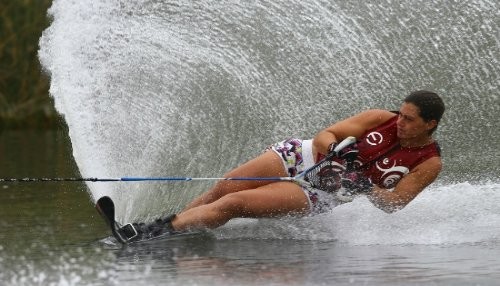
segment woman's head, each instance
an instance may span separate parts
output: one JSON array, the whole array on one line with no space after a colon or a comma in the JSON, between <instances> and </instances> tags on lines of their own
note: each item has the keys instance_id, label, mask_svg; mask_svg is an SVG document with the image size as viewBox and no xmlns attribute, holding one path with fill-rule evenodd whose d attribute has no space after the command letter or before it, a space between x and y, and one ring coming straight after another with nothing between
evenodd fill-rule
<instances>
[{"instance_id":1,"label":"woman's head","mask_svg":"<svg viewBox=\"0 0 500 286\"><path fill-rule=\"evenodd\" d=\"M439 122L440 121L445 110L445 105L441 98L436 93L429 91L423 90L419 90L413 92L404 99L404 103L412 104L418 108L419 116L426 122L430 122L435 121L435 126L429 130L429 134L432 134L436 129Z\"/></svg>"}]
</instances>

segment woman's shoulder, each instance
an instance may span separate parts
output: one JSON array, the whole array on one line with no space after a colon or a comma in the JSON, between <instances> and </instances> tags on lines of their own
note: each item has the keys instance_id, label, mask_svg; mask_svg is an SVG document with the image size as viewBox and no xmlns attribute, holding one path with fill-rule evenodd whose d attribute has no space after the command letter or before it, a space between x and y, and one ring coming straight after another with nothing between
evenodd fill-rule
<instances>
[{"instance_id":1,"label":"woman's shoulder","mask_svg":"<svg viewBox=\"0 0 500 286\"><path fill-rule=\"evenodd\" d=\"M379 120L387 120L395 116L397 116L398 113L395 111L391 111L383 109L369 109L358 113L361 115L368 117L379 118Z\"/></svg>"},{"instance_id":2,"label":"woman's shoulder","mask_svg":"<svg viewBox=\"0 0 500 286\"><path fill-rule=\"evenodd\" d=\"M359 120L364 122L366 126L373 127L377 126L384 123L398 115L395 112L381 109L369 109L364 111L363 111L354 116L358 118L358 120Z\"/></svg>"}]
</instances>

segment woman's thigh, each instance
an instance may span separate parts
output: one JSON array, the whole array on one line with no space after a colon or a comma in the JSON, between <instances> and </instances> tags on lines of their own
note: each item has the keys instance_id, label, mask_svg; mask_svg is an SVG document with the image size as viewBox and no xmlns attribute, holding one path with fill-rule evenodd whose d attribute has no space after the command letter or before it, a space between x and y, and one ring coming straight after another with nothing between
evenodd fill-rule
<instances>
[{"instance_id":1,"label":"woman's thigh","mask_svg":"<svg viewBox=\"0 0 500 286\"><path fill-rule=\"evenodd\" d=\"M285 170L282 159L273 151L267 151L257 157L241 165L225 174L224 177L228 178L237 177L284 177L289 176ZM220 197L227 194L244 190L253 189L275 182L274 181L264 180L226 180L224 181L219 181L213 188L215 191L220 192Z\"/></svg>"},{"instance_id":2,"label":"woman's thigh","mask_svg":"<svg viewBox=\"0 0 500 286\"><path fill-rule=\"evenodd\" d=\"M291 214L307 214L310 210L309 201L301 186L291 182L276 182L253 189L232 193L221 198L212 204L221 213L229 213L233 217L254 217L252 218L281 216Z\"/></svg>"}]
</instances>

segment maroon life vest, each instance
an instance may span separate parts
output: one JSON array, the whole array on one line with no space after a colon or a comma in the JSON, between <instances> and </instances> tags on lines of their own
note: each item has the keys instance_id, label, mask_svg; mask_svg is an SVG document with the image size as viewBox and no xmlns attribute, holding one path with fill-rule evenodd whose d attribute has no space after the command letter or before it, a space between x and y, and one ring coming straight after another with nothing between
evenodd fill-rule
<instances>
[{"instance_id":1,"label":"maroon life vest","mask_svg":"<svg viewBox=\"0 0 500 286\"><path fill-rule=\"evenodd\" d=\"M406 148L400 146L397 134L397 123L398 115L380 125L367 131L357 142L359 153L356 162L357 169L372 180L373 183L384 188L394 188L401 178L412 170L419 164L432 157L440 156L440 149L438 143L434 142L424 146ZM340 165L344 165L344 161L336 158L335 160Z\"/></svg>"}]
</instances>

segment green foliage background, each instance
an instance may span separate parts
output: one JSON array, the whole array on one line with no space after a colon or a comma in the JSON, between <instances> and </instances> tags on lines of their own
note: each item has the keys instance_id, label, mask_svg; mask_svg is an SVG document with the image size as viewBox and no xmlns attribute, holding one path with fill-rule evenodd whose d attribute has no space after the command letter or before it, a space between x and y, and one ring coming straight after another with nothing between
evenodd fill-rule
<instances>
[{"instance_id":1,"label":"green foliage background","mask_svg":"<svg viewBox=\"0 0 500 286\"><path fill-rule=\"evenodd\" d=\"M61 119L55 110L53 102L48 92L49 82L47 75L43 74L37 55L39 39L43 30L49 25L50 20L47 16L47 9L51 6L52 0L1 0L0 5L0 129L60 129L63 124Z\"/></svg>"}]
</instances>

